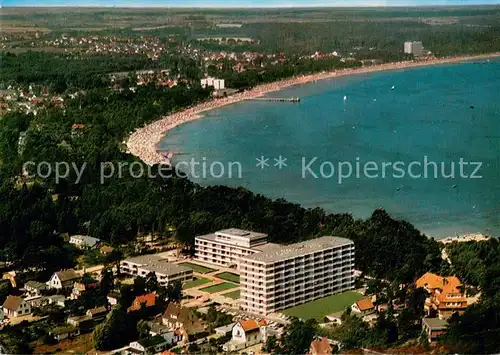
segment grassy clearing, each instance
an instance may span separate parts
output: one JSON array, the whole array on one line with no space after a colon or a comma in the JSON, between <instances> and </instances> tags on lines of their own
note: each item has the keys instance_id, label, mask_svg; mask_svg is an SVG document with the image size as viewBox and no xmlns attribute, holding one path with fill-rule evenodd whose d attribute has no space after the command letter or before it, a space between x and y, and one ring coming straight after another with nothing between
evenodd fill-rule
<instances>
[{"instance_id":1,"label":"grassy clearing","mask_svg":"<svg viewBox=\"0 0 500 355\"><path fill-rule=\"evenodd\" d=\"M240 290L236 290L238 291L234 291L227 293L223 294L223 296L228 297L234 299L239 299L240 297Z\"/></svg>"},{"instance_id":2,"label":"grassy clearing","mask_svg":"<svg viewBox=\"0 0 500 355\"><path fill-rule=\"evenodd\" d=\"M186 262L178 264L189 268L190 268L195 272L197 272L203 274L209 273L217 270L215 269L214 269L189 262Z\"/></svg>"},{"instance_id":3,"label":"grassy clearing","mask_svg":"<svg viewBox=\"0 0 500 355\"><path fill-rule=\"evenodd\" d=\"M227 272L224 272L220 273L215 275L215 276L221 279L231 282L235 283L239 283L240 282L240 278L239 275L233 273Z\"/></svg>"},{"instance_id":4,"label":"grassy clearing","mask_svg":"<svg viewBox=\"0 0 500 355\"><path fill-rule=\"evenodd\" d=\"M195 279L184 284L183 287L185 289L193 288L211 282L211 280L204 278L195 278Z\"/></svg>"},{"instance_id":5,"label":"grassy clearing","mask_svg":"<svg viewBox=\"0 0 500 355\"><path fill-rule=\"evenodd\" d=\"M224 282L222 283L204 288L200 289L200 291L211 293L215 293L230 289L237 287L235 284L227 282Z\"/></svg>"},{"instance_id":6,"label":"grassy clearing","mask_svg":"<svg viewBox=\"0 0 500 355\"><path fill-rule=\"evenodd\" d=\"M342 311L351 306L355 302L363 297L362 295L356 292L350 291L333 295L312 301L290 308L283 310L282 313L290 316L294 316L303 319L318 319L326 316L326 315Z\"/></svg>"}]
</instances>

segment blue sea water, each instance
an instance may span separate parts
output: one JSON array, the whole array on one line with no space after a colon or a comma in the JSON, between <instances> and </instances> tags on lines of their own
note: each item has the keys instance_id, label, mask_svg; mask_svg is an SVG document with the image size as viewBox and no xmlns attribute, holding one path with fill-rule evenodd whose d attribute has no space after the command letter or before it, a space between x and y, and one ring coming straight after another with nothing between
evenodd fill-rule
<instances>
[{"instance_id":1,"label":"blue sea water","mask_svg":"<svg viewBox=\"0 0 500 355\"><path fill-rule=\"evenodd\" d=\"M242 186L271 198L284 198L307 207L321 207L330 212L351 212L355 217L366 218L375 208L383 207L395 217L406 219L427 234L438 238L459 233L480 232L500 237L500 60L481 63L471 62L395 71L380 72L333 79L292 87L268 96L277 97L301 97L300 104L248 101L207 112L204 118L175 128L161 143L160 147L182 152L174 161L188 161L192 158L210 167L216 160L224 164L225 175L221 177L191 178L200 184ZM465 164L461 173L459 161L468 162L481 162L477 179L470 178L475 166ZM343 173L348 172L348 163L353 167L352 175L339 181L338 162L344 162ZM228 176L229 162L240 162L242 169L241 178L237 178L237 165L232 165L232 178ZM269 159L264 170L256 166L256 159L262 156ZM281 170L274 164L279 156L287 159ZM425 178L424 161L437 162L437 175L433 165L429 162ZM400 162L403 172L390 167L396 162ZM413 162L413 177L409 175L408 165ZM302 169L315 157L310 170ZM365 176L363 169L366 163L370 169ZM447 178L451 172L453 162L455 176ZM220 165L214 166L214 173L219 174ZM202 175L201 166L195 172ZM386 163L384 177L381 170ZM360 171L356 175L356 162Z\"/></svg>"}]
</instances>

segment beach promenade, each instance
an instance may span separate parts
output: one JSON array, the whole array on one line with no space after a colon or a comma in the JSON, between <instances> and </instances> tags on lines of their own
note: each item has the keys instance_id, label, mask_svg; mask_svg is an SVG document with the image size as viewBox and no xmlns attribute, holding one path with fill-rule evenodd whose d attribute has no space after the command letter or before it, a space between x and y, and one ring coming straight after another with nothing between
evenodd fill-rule
<instances>
[{"instance_id":1,"label":"beach promenade","mask_svg":"<svg viewBox=\"0 0 500 355\"><path fill-rule=\"evenodd\" d=\"M162 164L170 164L170 157L157 152L157 145L164 137L168 131L181 124L201 118L203 112L236 103L245 100L254 99L269 93L278 91L291 86L309 83L320 80L352 75L382 71L406 69L434 65L460 62L468 60L477 60L498 57L500 52L481 55L467 56L461 56L430 60L426 61L408 61L368 66L357 68L341 69L333 71L294 77L271 83L260 85L250 90L227 97L214 99L161 118L156 121L137 129L131 133L126 142L128 152L138 157L148 165Z\"/></svg>"}]
</instances>

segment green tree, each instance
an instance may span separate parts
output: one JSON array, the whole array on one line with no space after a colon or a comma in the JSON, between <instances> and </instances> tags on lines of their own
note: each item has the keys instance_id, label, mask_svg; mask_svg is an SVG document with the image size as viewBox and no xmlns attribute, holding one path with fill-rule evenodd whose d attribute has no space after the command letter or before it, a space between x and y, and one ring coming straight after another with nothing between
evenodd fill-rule
<instances>
[{"instance_id":1,"label":"green tree","mask_svg":"<svg viewBox=\"0 0 500 355\"><path fill-rule=\"evenodd\" d=\"M285 333L281 342L283 350L283 353L290 354L305 354L308 350L312 341L317 333L317 324L315 320L311 319L306 321L302 321L296 318L294 318L289 326L286 328Z\"/></svg>"},{"instance_id":2,"label":"green tree","mask_svg":"<svg viewBox=\"0 0 500 355\"><path fill-rule=\"evenodd\" d=\"M145 283L145 287L146 291L150 293L153 292L158 292L158 291L160 287L159 283L157 279L156 274L155 272L151 272L146 276Z\"/></svg>"},{"instance_id":3,"label":"green tree","mask_svg":"<svg viewBox=\"0 0 500 355\"><path fill-rule=\"evenodd\" d=\"M114 310L104 323L101 324L96 327L92 335L93 343L94 347L98 350L111 350L125 345L137 338L137 332L135 324L127 313L119 308Z\"/></svg>"}]
</instances>

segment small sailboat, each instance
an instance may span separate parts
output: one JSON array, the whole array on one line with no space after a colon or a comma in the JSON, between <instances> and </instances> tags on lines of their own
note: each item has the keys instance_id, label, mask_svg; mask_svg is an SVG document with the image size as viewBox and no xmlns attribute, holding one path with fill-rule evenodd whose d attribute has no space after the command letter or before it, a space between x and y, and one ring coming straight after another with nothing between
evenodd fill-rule
<instances>
[{"instance_id":1,"label":"small sailboat","mask_svg":"<svg viewBox=\"0 0 500 355\"><path fill-rule=\"evenodd\" d=\"M348 98L347 99L347 95L344 95L343 101L346 102Z\"/></svg>"},{"instance_id":2,"label":"small sailboat","mask_svg":"<svg viewBox=\"0 0 500 355\"><path fill-rule=\"evenodd\" d=\"M393 85L391 88L391 90L395 90L395 86Z\"/></svg>"}]
</instances>

